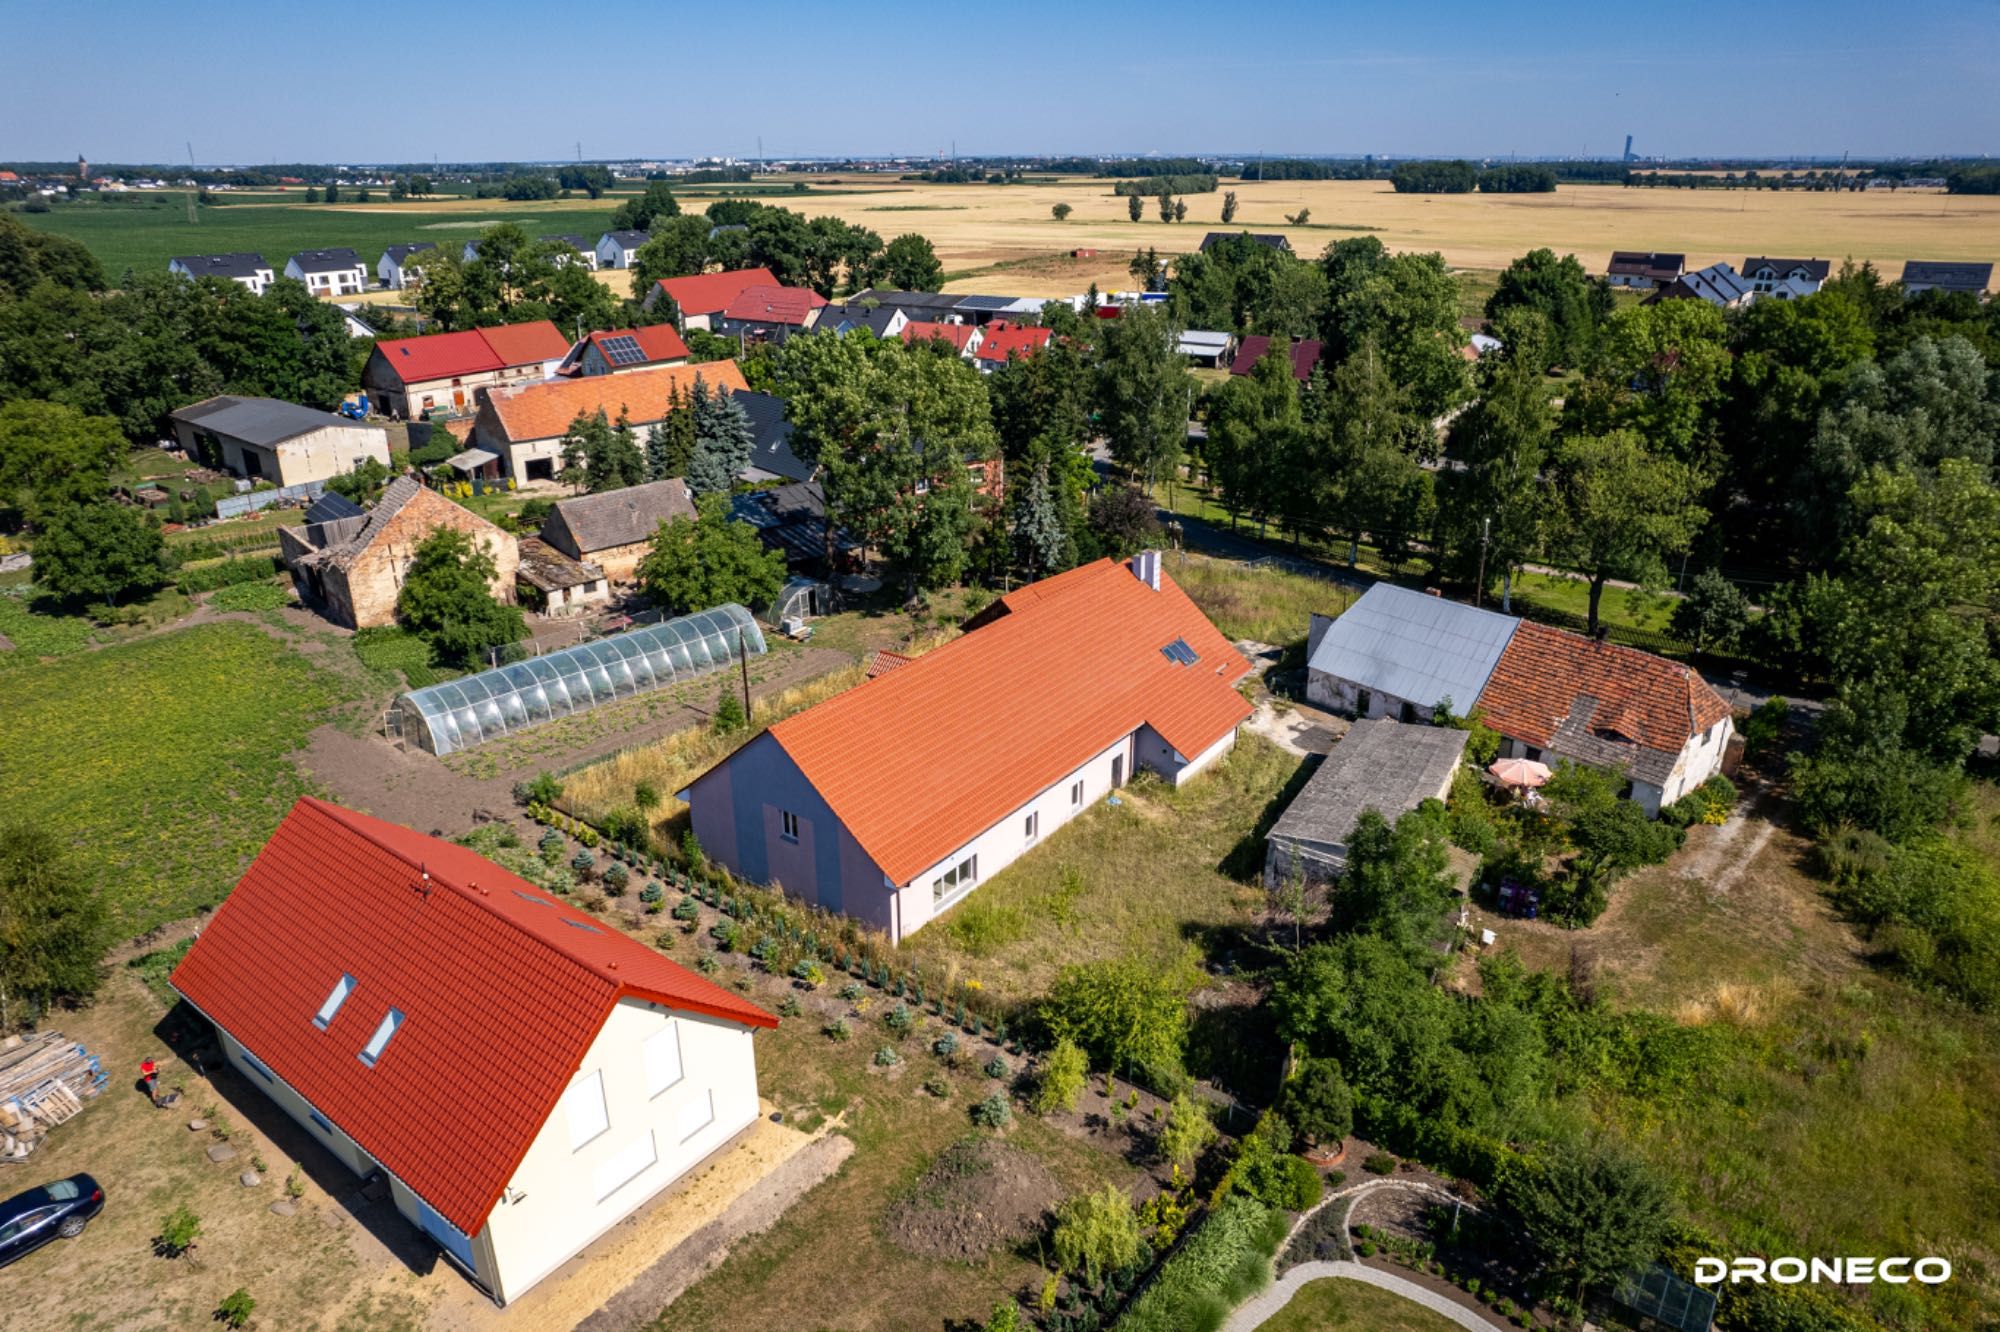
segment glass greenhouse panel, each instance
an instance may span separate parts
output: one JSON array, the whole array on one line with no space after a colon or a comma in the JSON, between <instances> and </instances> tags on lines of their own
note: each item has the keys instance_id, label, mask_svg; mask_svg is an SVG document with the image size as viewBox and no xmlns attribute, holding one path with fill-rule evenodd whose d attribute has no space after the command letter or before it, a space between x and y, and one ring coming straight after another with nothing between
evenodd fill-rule
<instances>
[{"instance_id":1,"label":"glass greenhouse panel","mask_svg":"<svg viewBox=\"0 0 2000 1332\"><path fill-rule=\"evenodd\" d=\"M666 686L732 663L740 649L750 655L765 655L768 646L754 617L740 605L730 604L402 694L393 705L397 733L407 742L434 754L448 754L551 719Z\"/></svg>"}]
</instances>

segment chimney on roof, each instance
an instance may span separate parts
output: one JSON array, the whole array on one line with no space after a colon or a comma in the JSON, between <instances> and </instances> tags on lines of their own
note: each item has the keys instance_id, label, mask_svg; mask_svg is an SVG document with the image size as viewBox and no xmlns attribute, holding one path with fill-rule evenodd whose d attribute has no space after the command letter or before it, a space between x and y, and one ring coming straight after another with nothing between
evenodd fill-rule
<instances>
[{"instance_id":1,"label":"chimney on roof","mask_svg":"<svg viewBox=\"0 0 2000 1332\"><path fill-rule=\"evenodd\" d=\"M1424 589L1426 595L1441 598L1441 590L1433 587Z\"/></svg>"},{"instance_id":2,"label":"chimney on roof","mask_svg":"<svg viewBox=\"0 0 2000 1332\"><path fill-rule=\"evenodd\" d=\"M1155 592L1160 591L1161 562L1160 552L1156 550L1147 550L1138 553L1131 559L1129 566L1134 576Z\"/></svg>"}]
</instances>

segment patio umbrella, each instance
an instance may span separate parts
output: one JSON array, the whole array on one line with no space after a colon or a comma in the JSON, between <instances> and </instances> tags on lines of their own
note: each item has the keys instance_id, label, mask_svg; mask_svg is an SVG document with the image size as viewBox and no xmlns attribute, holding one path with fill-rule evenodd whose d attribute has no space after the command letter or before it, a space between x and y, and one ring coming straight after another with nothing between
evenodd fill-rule
<instances>
[{"instance_id":1,"label":"patio umbrella","mask_svg":"<svg viewBox=\"0 0 2000 1332\"><path fill-rule=\"evenodd\" d=\"M1498 760L1489 766L1487 771L1507 787L1539 788L1551 778L1551 770L1545 763L1519 758L1506 758Z\"/></svg>"}]
</instances>

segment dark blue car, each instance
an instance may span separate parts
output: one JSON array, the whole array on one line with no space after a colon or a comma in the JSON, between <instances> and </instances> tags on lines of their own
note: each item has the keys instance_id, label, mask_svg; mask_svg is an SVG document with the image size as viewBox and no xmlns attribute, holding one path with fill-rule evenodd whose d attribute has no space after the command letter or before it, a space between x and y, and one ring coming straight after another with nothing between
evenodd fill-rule
<instances>
[{"instance_id":1,"label":"dark blue car","mask_svg":"<svg viewBox=\"0 0 2000 1332\"><path fill-rule=\"evenodd\" d=\"M57 1238L76 1238L104 1206L104 1192L91 1175L79 1174L28 1191L0 1203L0 1266L5 1266Z\"/></svg>"}]
</instances>

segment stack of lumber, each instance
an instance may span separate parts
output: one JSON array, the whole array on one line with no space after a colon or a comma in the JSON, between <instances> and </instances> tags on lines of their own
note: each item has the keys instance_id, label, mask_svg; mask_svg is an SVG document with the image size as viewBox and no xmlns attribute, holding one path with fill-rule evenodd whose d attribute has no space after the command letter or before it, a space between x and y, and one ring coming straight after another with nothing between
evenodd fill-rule
<instances>
[{"instance_id":1,"label":"stack of lumber","mask_svg":"<svg viewBox=\"0 0 2000 1332\"><path fill-rule=\"evenodd\" d=\"M31 1153L47 1131L80 1113L85 1101L98 1095L109 1080L98 1059L82 1046L63 1037L59 1032L41 1032L0 1041L0 1162L21 1160Z\"/></svg>"}]
</instances>

